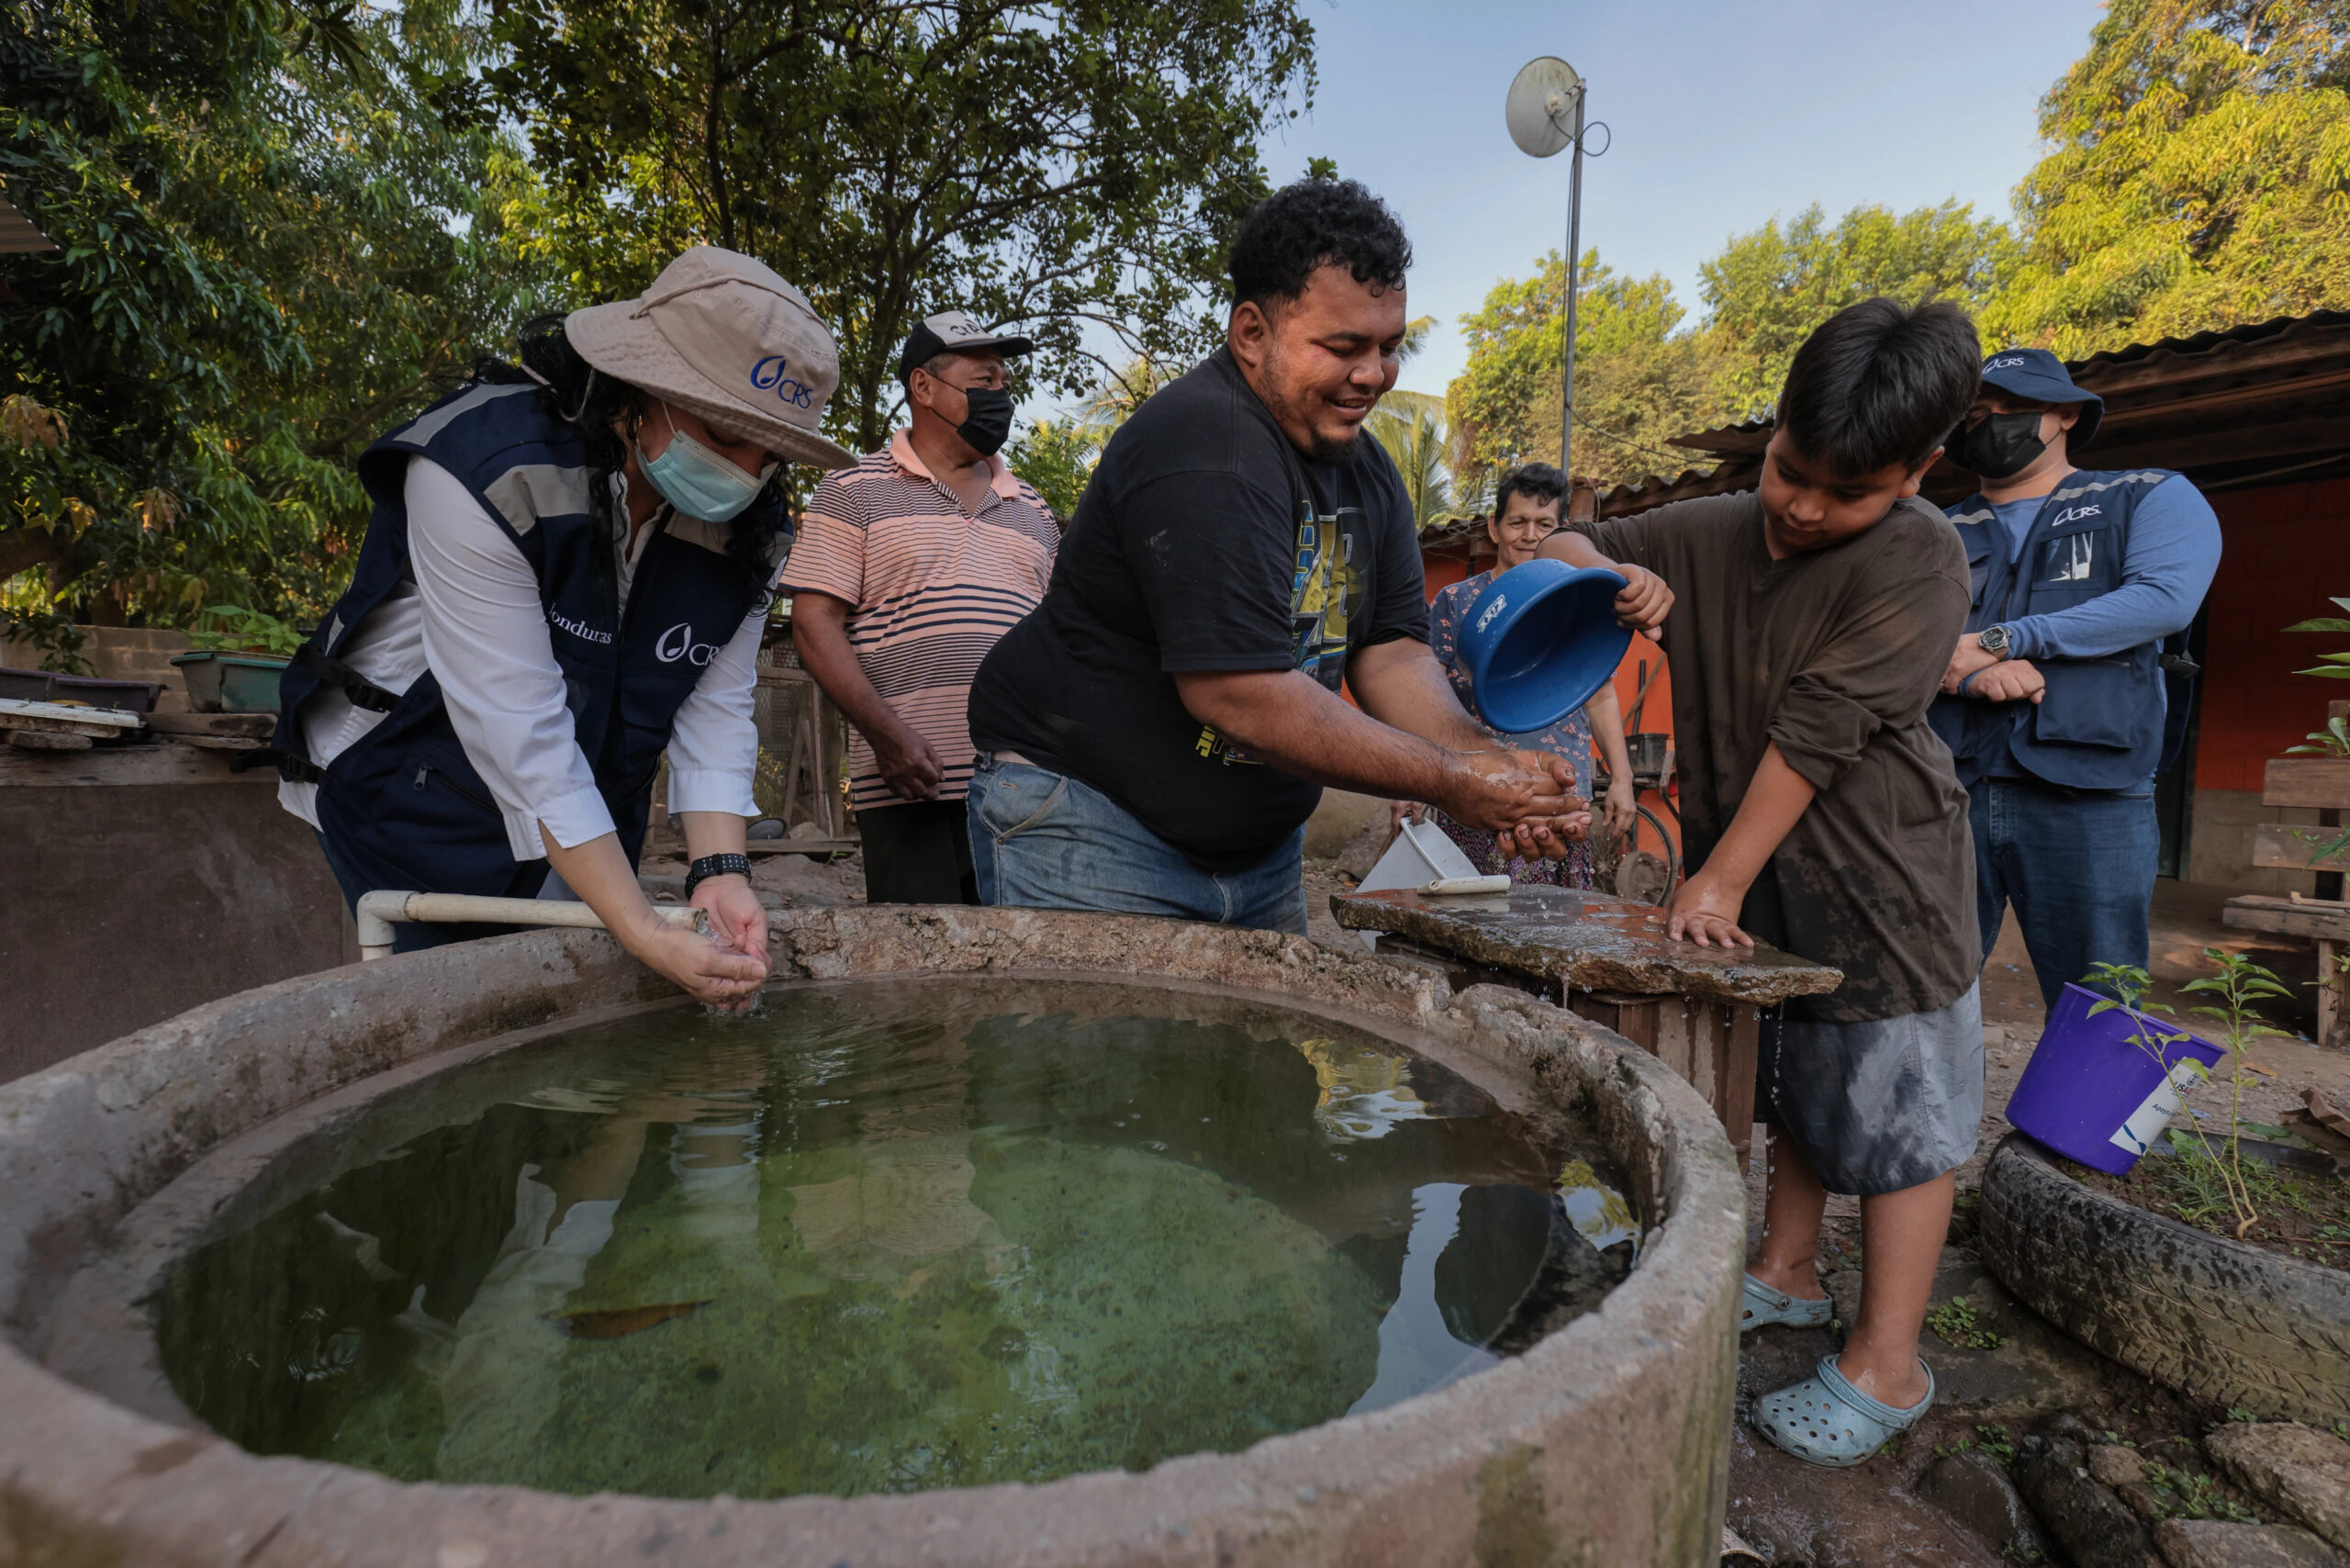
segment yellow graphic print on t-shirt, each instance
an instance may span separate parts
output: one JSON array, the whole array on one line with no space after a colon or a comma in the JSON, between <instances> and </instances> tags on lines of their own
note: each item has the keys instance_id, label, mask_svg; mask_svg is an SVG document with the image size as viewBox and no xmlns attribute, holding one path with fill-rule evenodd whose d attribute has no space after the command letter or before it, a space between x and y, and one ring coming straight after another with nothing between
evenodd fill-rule
<instances>
[{"instance_id":1,"label":"yellow graphic print on t-shirt","mask_svg":"<svg viewBox=\"0 0 2350 1568\"><path fill-rule=\"evenodd\" d=\"M1309 503L1300 503L1292 587L1292 667L1307 673L1333 692L1342 684L1349 644L1349 612L1360 599L1360 573L1353 558L1353 540L1340 521L1344 512L1317 516ZM1210 726L1203 725L1194 745L1199 756L1229 764L1256 762Z\"/></svg>"}]
</instances>

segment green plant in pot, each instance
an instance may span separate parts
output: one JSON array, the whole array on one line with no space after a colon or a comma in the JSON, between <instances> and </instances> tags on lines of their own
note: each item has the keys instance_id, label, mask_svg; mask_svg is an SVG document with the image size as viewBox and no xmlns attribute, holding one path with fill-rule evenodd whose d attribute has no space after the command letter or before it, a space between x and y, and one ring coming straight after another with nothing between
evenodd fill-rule
<instances>
[{"instance_id":1,"label":"green plant in pot","mask_svg":"<svg viewBox=\"0 0 2350 1568\"><path fill-rule=\"evenodd\" d=\"M200 611L189 632L191 645L199 650L237 653L288 659L299 649L308 635L298 628L276 617L234 605L216 605Z\"/></svg>"},{"instance_id":2,"label":"green plant in pot","mask_svg":"<svg viewBox=\"0 0 2350 1568\"><path fill-rule=\"evenodd\" d=\"M186 682L191 706L198 711L276 712L279 676L307 638L301 630L280 618L236 605L216 605L200 611L189 633L194 651L173 658Z\"/></svg>"}]
</instances>

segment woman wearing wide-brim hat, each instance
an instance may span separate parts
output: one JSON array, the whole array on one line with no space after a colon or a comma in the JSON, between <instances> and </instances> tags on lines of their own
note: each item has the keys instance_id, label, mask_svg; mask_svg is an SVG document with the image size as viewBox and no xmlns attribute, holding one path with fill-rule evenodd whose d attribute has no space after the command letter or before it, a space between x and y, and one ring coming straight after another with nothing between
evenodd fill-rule
<instances>
[{"instance_id":1,"label":"woman wearing wide-brim hat","mask_svg":"<svg viewBox=\"0 0 2350 1568\"><path fill-rule=\"evenodd\" d=\"M275 749L284 805L314 826L348 900L375 889L584 900L632 954L701 1000L725 1003L754 992L767 975L765 916L746 879L745 819L753 815L755 666L770 589L790 540L790 510L776 474L787 460L838 468L856 460L818 429L839 373L834 339L802 294L756 261L702 246L682 254L641 297L541 319L523 329L520 365L485 364L470 384L372 445L359 468L375 507L352 584L285 676ZM670 758L669 809L681 816L693 868L689 902L708 911L717 942L660 923L634 878L663 753ZM397 928L403 951L495 930L407 924Z\"/></svg>"}]
</instances>

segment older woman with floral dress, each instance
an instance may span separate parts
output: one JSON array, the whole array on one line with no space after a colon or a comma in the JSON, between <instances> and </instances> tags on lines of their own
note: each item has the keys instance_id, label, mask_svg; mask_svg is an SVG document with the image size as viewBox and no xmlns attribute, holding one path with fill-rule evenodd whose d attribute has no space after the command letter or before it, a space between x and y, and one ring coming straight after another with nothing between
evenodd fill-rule
<instances>
[{"instance_id":1,"label":"older woman with floral dress","mask_svg":"<svg viewBox=\"0 0 2350 1568\"><path fill-rule=\"evenodd\" d=\"M1430 605L1430 644L1462 701L1473 713L1471 682L1459 656L1459 629L1472 601L1494 578L1534 558L1540 543L1560 527L1569 487L1557 467L1531 463L1505 474L1496 490L1494 512L1486 526L1499 556L1494 568L1440 590ZM1542 731L1518 734L1491 734L1513 747L1550 752L1567 758L1574 768L1581 792L1590 793L1595 742L1607 761L1610 784L1602 807L1609 831L1620 836L1635 817L1636 799L1617 700L1611 684L1603 686L1584 705ZM1514 882L1591 888L1595 879L1590 842L1575 842L1563 860L1521 857L1504 858L1492 834L1460 823L1440 811L1414 802L1396 801L1395 814L1435 821L1483 874L1507 874Z\"/></svg>"}]
</instances>

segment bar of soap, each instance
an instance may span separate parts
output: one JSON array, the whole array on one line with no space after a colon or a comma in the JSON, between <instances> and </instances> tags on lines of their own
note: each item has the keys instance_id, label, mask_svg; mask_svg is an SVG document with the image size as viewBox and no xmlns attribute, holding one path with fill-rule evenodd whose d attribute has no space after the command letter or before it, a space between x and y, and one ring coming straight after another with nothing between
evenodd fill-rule
<instances>
[{"instance_id":1,"label":"bar of soap","mask_svg":"<svg viewBox=\"0 0 2350 1568\"><path fill-rule=\"evenodd\" d=\"M1508 876L1496 874L1464 878L1441 879L1426 884L1417 890L1423 895L1451 896L1506 892L1512 885Z\"/></svg>"}]
</instances>

